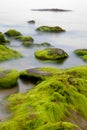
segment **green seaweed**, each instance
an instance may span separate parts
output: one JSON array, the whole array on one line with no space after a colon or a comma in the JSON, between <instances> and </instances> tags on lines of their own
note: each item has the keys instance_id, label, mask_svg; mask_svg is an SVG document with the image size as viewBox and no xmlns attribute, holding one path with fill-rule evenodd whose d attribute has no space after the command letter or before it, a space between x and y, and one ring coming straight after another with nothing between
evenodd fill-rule
<instances>
[{"instance_id":1,"label":"green seaweed","mask_svg":"<svg viewBox=\"0 0 87 130\"><path fill-rule=\"evenodd\" d=\"M61 32L65 32L65 30L58 26L50 27L52 26L41 26L36 29L37 31L48 32L54 32L58 33Z\"/></svg>"},{"instance_id":2,"label":"green seaweed","mask_svg":"<svg viewBox=\"0 0 87 130\"><path fill-rule=\"evenodd\" d=\"M1 31L0 33L0 45L4 45L5 43L9 43L10 41L4 38L6 37L4 35Z\"/></svg>"},{"instance_id":3,"label":"green seaweed","mask_svg":"<svg viewBox=\"0 0 87 130\"><path fill-rule=\"evenodd\" d=\"M35 51L34 54L36 58L43 60L60 60L64 59L68 57L68 54L64 51L62 49L54 48L45 48L47 49L39 50Z\"/></svg>"},{"instance_id":4,"label":"green seaweed","mask_svg":"<svg viewBox=\"0 0 87 130\"><path fill-rule=\"evenodd\" d=\"M63 70L58 70L54 68L38 68L42 71L52 72L50 73L54 74L48 77L47 77L36 85L34 88L23 94L21 93L15 94L10 96L8 99L9 104L8 105L9 110L13 113L12 117L8 120L7 121L0 124L0 130L49 130L86 130L87 126L87 66L78 66L80 67L71 68ZM85 126L82 122L82 120L86 122Z\"/></svg>"},{"instance_id":5,"label":"green seaweed","mask_svg":"<svg viewBox=\"0 0 87 130\"><path fill-rule=\"evenodd\" d=\"M30 36L17 36L16 39L17 39L24 42L29 42L27 41L32 42L35 40Z\"/></svg>"},{"instance_id":6,"label":"green seaweed","mask_svg":"<svg viewBox=\"0 0 87 130\"><path fill-rule=\"evenodd\" d=\"M16 58L19 58L23 56L18 52L7 47L3 45L0 45L0 61L4 61Z\"/></svg>"},{"instance_id":7,"label":"green seaweed","mask_svg":"<svg viewBox=\"0 0 87 130\"><path fill-rule=\"evenodd\" d=\"M75 54L79 56L81 56L79 57L85 61L87 61L87 49L78 49L74 51Z\"/></svg>"},{"instance_id":8,"label":"green seaweed","mask_svg":"<svg viewBox=\"0 0 87 130\"><path fill-rule=\"evenodd\" d=\"M15 70L4 70L0 71L0 89L5 89L13 87L17 84L17 81L19 76L19 72Z\"/></svg>"},{"instance_id":9,"label":"green seaweed","mask_svg":"<svg viewBox=\"0 0 87 130\"><path fill-rule=\"evenodd\" d=\"M9 30L5 32L5 35L9 37L14 37L22 35L20 32L14 29L9 29Z\"/></svg>"}]
</instances>

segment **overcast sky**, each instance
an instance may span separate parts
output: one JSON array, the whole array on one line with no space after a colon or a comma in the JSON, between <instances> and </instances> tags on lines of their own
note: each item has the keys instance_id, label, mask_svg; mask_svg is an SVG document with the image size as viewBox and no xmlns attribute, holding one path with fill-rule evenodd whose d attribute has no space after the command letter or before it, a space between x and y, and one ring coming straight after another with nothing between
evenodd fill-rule
<instances>
[{"instance_id":1,"label":"overcast sky","mask_svg":"<svg viewBox=\"0 0 87 130\"><path fill-rule=\"evenodd\" d=\"M79 8L77 9L83 8L81 9L86 9L87 4L87 0L0 0L0 11L3 10L11 9L15 9L15 10L19 8L19 9L23 9L30 8L28 9L39 8L58 8L71 9L75 9Z\"/></svg>"}]
</instances>

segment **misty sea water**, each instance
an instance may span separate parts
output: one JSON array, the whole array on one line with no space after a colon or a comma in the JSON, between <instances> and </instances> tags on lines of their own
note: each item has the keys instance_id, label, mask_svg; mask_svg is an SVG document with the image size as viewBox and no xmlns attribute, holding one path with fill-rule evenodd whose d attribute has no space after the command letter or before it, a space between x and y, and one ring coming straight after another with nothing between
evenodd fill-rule
<instances>
[{"instance_id":1,"label":"misty sea water","mask_svg":"<svg viewBox=\"0 0 87 130\"><path fill-rule=\"evenodd\" d=\"M4 33L5 32L10 29L15 29L19 31L24 35L31 36L34 38L34 43L37 43L48 42L55 47L60 48L66 51L69 55L69 56L63 63L45 62L38 60L34 57L34 51L39 49L43 49L43 47L38 47L28 48L21 46L19 42L14 40L12 40L10 45L8 46L11 48L17 50L22 53L24 57L20 59L13 60L0 63L0 67L2 68L2 67L6 69L11 68L19 69L20 70L28 68L41 67L50 66L60 68L67 68L76 66L81 65L86 65L86 62L83 61L72 52L76 49L87 48L87 25L86 27L87 21L87 15L86 2L82 3L84 2L81 0L73 1L65 0L59 1L61 0L48 1L48 3L45 1L40 2L39 0L35 1L21 0L23 1L13 1L10 0L6 1L4 0L0 5L1 8L0 13L0 31ZM52 33L47 33L37 32L36 29L39 26L44 26L42 25L55 26L60 26L66 30L66 32L58 34ZM68 9L72 11L68 12L53 12L47 11L49 12L42 11L44 12L36 11L32 11L30 10L35 8L51 8ZM35 24L29 24L28 21L33 19L34 21L35 19Z\"/></svg>"}]
</instances>

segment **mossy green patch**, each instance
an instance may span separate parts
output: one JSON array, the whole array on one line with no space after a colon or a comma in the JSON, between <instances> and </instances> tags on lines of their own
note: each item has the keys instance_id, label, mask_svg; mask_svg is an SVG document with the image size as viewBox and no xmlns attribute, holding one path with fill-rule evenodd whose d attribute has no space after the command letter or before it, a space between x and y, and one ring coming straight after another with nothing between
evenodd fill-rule
<instances>
[{"instance_id":1,"label":"mossy green patch","mask_svg":"<svg viewBox=\"0 0 87 130\"><path fill-rule=\"evenodd\" d=\"M74 53L81 57L84 61L87 61L87 49L78 49L74 51Z\"/></svg>"},{"instance_id":2,"label":"mossy green patch","mask_svg":"<svg viewBox=\"0 0 87 130\"><path fill-rule=\"evenodd\" d=\"M5 43L9 43L10 41L6 39L5 38L4 34L0 32L0 45L4 45Z\"/></svg>"},{"instance_id":3,"label":"mossy green patch","mask_svg":"<svg viewBox=\"0 0 87 130\"><path fill-rule=\"evenodd\" d=\"M35 40L30 36L18 36L15 38L21 41L26 42L26 41L29 42L27 41L33 42Z\"/></svg>"},{"instance_id":4,"label":"mossy green patch","mask_svg":"<svg viewBox=\"0 0 87 130\"><path fill-rule=\"evenodd\" d=\"M58 33L61 32L65 32L65 30L58 26L53 27L49 26L41 26L36 29L37 31L48 32L54 32Z\"/></svg>"},{"instance_id":5,"label":"mossy green patch","mask_svg":"<svg viewBox=\"0 0 87 130\"><path fill-rule=\"evenodd\" d=\"M0 89L5 89L13 87L16 85L17 85L17 81L19 76L19 72L15 70L3 70L1 71L0 72Z\"/></svg>"},{"instance_id":6,"label":"mossy green patch","mask_svg":"<svg viewBox=\"0 0 87 130\"><path fill-rule=\"evenodd\" d=\"M62 49L56 48L47 48L43 50L37 50L34 54L36 58L43 60L60 60L64 59L68 57L68 54L64 51Z\"/></svg>"},{"instance_id":7,"label":"mossy green patch","mask_svg":"<svg viewBox=\"0 0 87 130\"><path fill-rule=\"evenodd\" d=\"M8 107L13 113L12 117L7 121L3 123L0 124L0 130L27 130L86 130L87 126L87 66L79 66L81 67L69 68L71 69L60 70L48 68L39 68L40 71L44 70L50 72L54 75L47 77L36 85L34 88L27 92L23 94L20 93L12 95L8 98L8 103L9 101ZM85 124L83 122L84 120Z\"/></svg>"},{"instance_id":8,"label":"mossy green patch","mask_svg":"<svg viewBox=\"0 0 87 130\"><path fill-rule=\"evenodd\" d=\"M48 123L45 125L44 125L37 129L35 130L80 130L80 128L79 128L75 125L71 123L67 122L60 122L56 123Z\"/></svg>"},{"instance_id":9,"label":"mossy green patch","mask_svg":"<svg viewBox=\"0 0 87 130\"><path fill-rule=\"evenodd\" d=\"M0 45L0 61L4 61L16 58L19 58L23 56L18 52L7 47L3 45Z\"/></svg>"},{"instance_id":10,"label":"mossy green patch","mask_svg":"<svg viewBox=\"0 0 87 130\"><path fill-rule=\"evenodd\" d=\"M30 47L34 46L33 42L29 41L26 41L21 44L26 47Z\"/></svg>"},{"instance_id":11,"label":"mossy green patch","mask_svg":"<svg viewBox=\"0 0 87 130\"><path fill-rule=\"evenodd\" d=\"M10 37L14 37L22 35L20 32L14 29L11 29L6 32L5 33L6 36Z\"/></svg>"}]
</instances>

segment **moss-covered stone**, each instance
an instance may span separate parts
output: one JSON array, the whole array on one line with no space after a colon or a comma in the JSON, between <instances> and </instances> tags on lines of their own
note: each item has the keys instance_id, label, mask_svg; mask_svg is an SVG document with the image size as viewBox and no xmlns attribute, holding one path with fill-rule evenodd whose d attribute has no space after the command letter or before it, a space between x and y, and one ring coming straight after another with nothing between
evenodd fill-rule
<instances>
[{"instance_id":1,"label":"moss-covered stone","mask_svg":"<svg viewBox=\"0 0 87 130\"><path fill-rule=\"evenodd\" d=\"M0 33L0 45L4 45L5 43L9 43L10 41L4 38L6 37L4 35L1 31Z\"/></svg>"},{"instance_id":2,"label":"moss-covered stone","mask_svg":"<svg viewBox=\"0 0 87 130\"><path fill-rule=\"evenodd\" d=\"M28 92L23 94L22 93L14 94L16 95L11 95L8 99L9 105L8 103L9 110L13 111L13 116L7 121L0 124L0 130L25 130L23 129L30 130L86 130L87 126L87 66L81 66L73 68L60 70L48 68L42 68L40 69L52 73L52 75L46 78L32 89Z\"/></svg>"},{"instance_id":3,"label":"moss-covered stone","mask_svg":"<svg viewBox=\"0 0 87 130\"><path fill-rule=\"evenodd\" d=\"M26 42L26 41L29 42L33 42L35 40L30 36L18 36L15 38L21 41Z\"/></svg>"},{"instance_id":4,"label":"moss-covered stone","mask_svg":"<svg viewBox=\"0 0 87 130\"><path fill-rule=\"evenodd\" d=\"M47 42L39 43L35 43L28 41L26 41L21 44L28 47L38 47L43 46L44 48L44 46L48 47L49 46L53 46L51 44Z\"/></svg>"},{"instance_id":5,"label":"moss-covered stone","mask_svg":"<svg viewBox=\"0 0 87 130\"><path fill-rule=\"evenodd\" d=\"M22 35L20 32L14 29L11 29L6 32L5 33L6 36L10 37L14 37Z\"/></svg>"},{"instance_id":6,"label":"moss-covered stone","mask_svg":"<svg viewBox=\"0 0 87 130\"><path fill-rule=\"evenodd\" d=\"M19 72L15 70L3 70L1 71L0 69L0 89L5 89L15 87L13 86L17 85L17 81L19 76Z\"/></svg>"},{"instance_id":7,"label":"moss-covered stone","mask_svg":"<svg viewBox=\"0 0 87 130\"><path fill-rule=\"evenodd\" d=\"M58 26L53 27L47 26L41 26L36 29L37 31L48 32L54 32L58 33L61 32L65 32L65 30Z\"/></svg>"},{"instance_id":8,"label":"moss-covered stone","mask_svg":"<svg viewBox=\"0 0 87 130\"><path fill-rule=\"evenodd\" d=\"M57 48L47 48L43 50L37 50L34 54L36 58L43 60L60 60L64 59L68 57L68 55L64 50Z\"/></svg>"},{"instance_id":9,"label":"moss-covered stone","mask_svg":"<svg viewBox=\"0 0 87 130\"><path fill-rule=\"evenodd\" d=\"M28 80L34 83L36 83L46 79L48 77L52 76L54 71L58 69L56 69L48 68L50 69L46 68L34 68L32 69L25 70L20 72L20 78L24 80Z\"/></svg>"},{"instance_id":10,"label":"moss-covered stone","mask_svg":"<svg viewBox=\"0 0 87 130\"><path fill-rule=\"evenodd\" d=\"M23 56L18 52L7 47L3 45L0 45L0 61L11 60L9 59L19 58Z\"/></svg>"},{"instance_id":11,"label":"moss-covered stone","mask_svg":"<svg viewBox=\"0 0 87 130\"><path fill-rule=\"evenodd\" d=\"M30 47L34 46L33 42L27 41L23 42L22 45L26 47Z\"/></svg>"},{"instance_id":12,"label":"moss-covered stone","mask_svg":"<svg viewBox=\"0 0 87 130\"><path fill-rule=\"evenodd\" d=\"M80 59L81 58L85 61L87 61L87 49L78 49L73 52L78 55L79 57L80 55Z\"/></svg>"}]
</instances>

